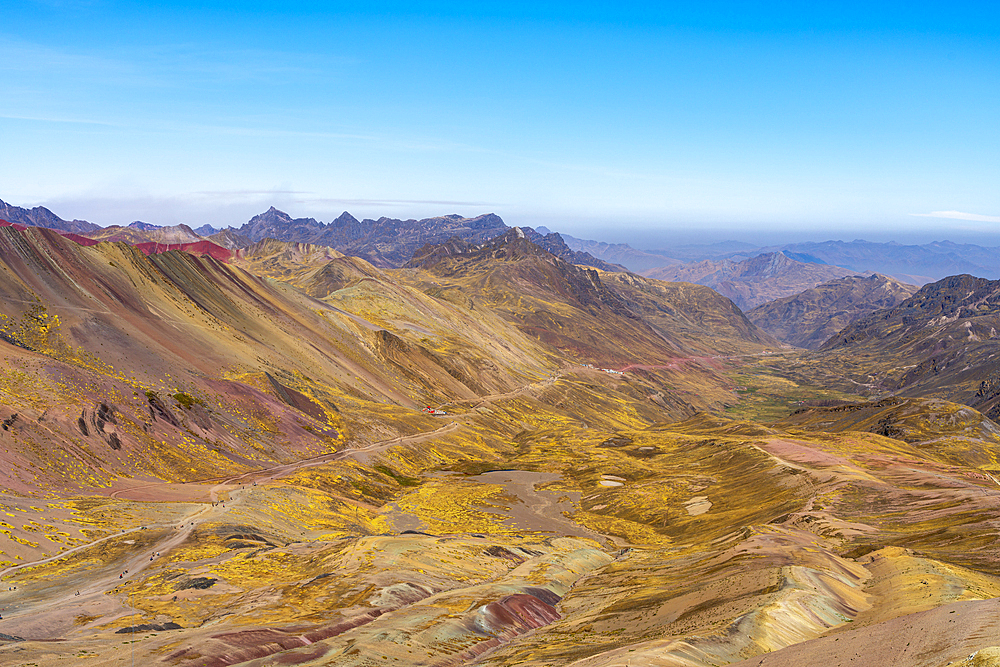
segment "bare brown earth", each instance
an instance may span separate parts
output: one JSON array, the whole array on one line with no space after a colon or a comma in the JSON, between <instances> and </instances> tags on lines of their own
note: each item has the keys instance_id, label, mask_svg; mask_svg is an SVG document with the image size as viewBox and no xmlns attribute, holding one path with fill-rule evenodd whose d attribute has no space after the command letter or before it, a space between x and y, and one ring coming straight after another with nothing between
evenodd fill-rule
<instances>
[{"instance_id":1,"label":"bare brown earth","mask_svg":"<svg viewBox=\"0 0 1000 667\"><path fill-rule=\"evenodd\" d=\"M41 230L0 230L0 309L5 317L0 397L0 476L0 664L46 667L68 664L121 665L670 665L773 664L946 664L996 645L996 599L1000 592L1000 487L993 473L1000 427L970 408L937 401L800 413L771 425L717 416L739 400L732 375L771 346L728 302L697 298L699 288L644 282L618 287L618 278L571 267L518 242L398 271L384 271L315 247L263 245L227 264L179 253L147 257L119 243L81 247ZM896 430L870 430L886 418Z\"/></svg>"}]
</instances>

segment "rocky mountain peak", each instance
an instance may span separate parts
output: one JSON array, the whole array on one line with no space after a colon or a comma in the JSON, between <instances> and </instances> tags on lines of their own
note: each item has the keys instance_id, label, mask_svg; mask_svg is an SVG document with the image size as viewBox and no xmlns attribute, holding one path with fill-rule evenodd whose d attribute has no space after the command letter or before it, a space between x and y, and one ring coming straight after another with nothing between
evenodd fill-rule
<instances>
[{"instance_id":1,"label":"rocky mountain peak","mask_svg":"<svg viewBox=\"0 0 1000 667\"><path fill-rule=\"evenodd\" d=\"M141 230L144 231L149 231L162 228L162 226L144 222L136 220L128 225L128 228Z\"/></svg>"},{"instance_id":2,"label":"rocky mountain peak","mask_svg":"<svg viewBox=\"0 0 1000 667\"><path fill-rule=\"evenodd\" d=\"M268 210L251 218L247 225L252 225L256 223L280 223L291 224L294 220L286 213L272 206Z\"/></svg>"},{"instance_id":3,"label":"rocky mountain peak","mask_svg":"<svg viewBox=\"0 0 1000 667\"><path fill-rule=\"evenodd\" d=\"M359 225L361 223L355 217L345 210L335 219L329 225L333 226Z\"/></svg>"},{"instance_id":4,"label":"rocky mountain peak","mask_svg":"<svg viewBox=\"0 0 1000 667\"><path fill-rule=\"evenodd\" d=\"M588 266L611 272L628 272L625 267L596 258L588 252L572 250L559 233L551 232L542 226L537 230L528 227L521 229L528 240L569 263ZM539 232L540 228L547 230L544 235Z\"/></svg>"},{"instance_id":5,"label":"rocky mountain peak","mask_svg":"<svg viewBox=\"0 0 1000 667\"><path fill-rule=\"evenodd\" d=\"M70 221L64 220L45 207L39 206L28 209L8 204L0 200L0 218L10 222L30 226L45 227L59 231L80 234L85 234L101 229L98 225L82 220L74 220Z\"/></svg>"},{"instance_id":6,"label":"rocky mountain peak","mask_svg":"<svg viewBox=\"0 0 1000 667\"><path fill-rule=\"evenodd\" d=\"M850 324L878 310L895 307L914 294L917 290L916 286L903 284L879 274L868 276L849 276L829 281L796 294L764 303L749 311L747 315L755 324L786 343L810 349L815 349Z\"/></svg>"},{"instance_id":7,"label":"rocky mountain peak","mask_svg":"<svg viewBox=\"0 0 1000 667\"><path fill-rule=\"evenodd\" d=\"M220 232L223 230L215 228L209 224L205 224L193 230L200 236L207 237Z\"/></svg>"}]
</instances>

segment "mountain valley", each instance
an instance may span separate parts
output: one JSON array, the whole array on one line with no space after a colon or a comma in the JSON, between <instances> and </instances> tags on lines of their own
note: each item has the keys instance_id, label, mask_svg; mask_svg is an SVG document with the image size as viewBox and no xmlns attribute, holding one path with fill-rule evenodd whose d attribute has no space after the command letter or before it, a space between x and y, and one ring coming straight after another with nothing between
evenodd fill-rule
<instances>
[{"instance_id":1,"label":"mountain valley","mask_svg":"<svg viewBox=\"0 0 1000 667\"><path fill-rule=\"evenodd\" d=\"M18 220L0 228L0 506L0 663L16 665L449 665L703 666L820 664L969 665L1000 643L1000 454L997 283L961 274L921 287L777 254L710 267L716 291L683 272L664 280L631 272L548 231L508 227L496 216L446 216L418 221L296 220L273 208L239 229L128 227L55 231Z\"/></svg>"},{"instance_id":2,"label":"mountain valley","mask_svg":"<svg viewBox=\"0 0 1000 667\"><path fill-rule=\"evenodd\" d=\"M853 271L830 265L800 262L779 252L762 254L742 261L736 261L725 259L717 262L708 260L691 264L679 264L645 271L643 275L665 281L692 282L708 286L732 300L739 307L748 310L773 300L791 296L829 280L851 275Z\"/></svg>"},{"instance_id":3,"label":"mountain valley","mask_svg":"<svg viewBox=\"0 0 1000 667\"><path fill-rule=\"evenodd\" d=\"M820 347L830 338L855 321L876 311L895 307L919 289L878 274L866 276L849 276L826 282L793 295L768 301L748 311L747 315L750 320L782 341L795 346L813 349Z\"/></svg>"}]
</instances>

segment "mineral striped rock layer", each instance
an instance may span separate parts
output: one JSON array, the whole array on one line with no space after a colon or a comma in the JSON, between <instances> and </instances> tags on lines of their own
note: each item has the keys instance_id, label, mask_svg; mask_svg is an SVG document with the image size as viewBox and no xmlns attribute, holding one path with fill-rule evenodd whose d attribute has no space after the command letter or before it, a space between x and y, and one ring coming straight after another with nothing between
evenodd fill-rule
<instances>
[{"instance_id":1,"label":"mineral striped rock layer","mask_svg":"<svg viewBox=\"0 0 1000 667\"><path fill-rule=\"evenodd\" d=\"M993 411L992 283L960 276L925 288L895 306L857 319L816 352L788 348L750 321L733 302L702 285L666 282L562 259L560 240L503 227L490 217L442 219L441 226L466 233L418 247L410 226L389 225L413 247L404 263L398 247L375 264L324 244L322 235L356 228L349 220L321 227L269 212L242 231L247 243L198 241L140 223L104 236L80 225L59 231L17 223L0 229L0 664L257 665L785 665L849 663L891 665L994 664L1000 627L1000 428L979 410ZM262 231L279 223L314 230L316 238L269 240ZM930 362L904 358L907 349L931 354Z\"/></svg>"}]
</instances>

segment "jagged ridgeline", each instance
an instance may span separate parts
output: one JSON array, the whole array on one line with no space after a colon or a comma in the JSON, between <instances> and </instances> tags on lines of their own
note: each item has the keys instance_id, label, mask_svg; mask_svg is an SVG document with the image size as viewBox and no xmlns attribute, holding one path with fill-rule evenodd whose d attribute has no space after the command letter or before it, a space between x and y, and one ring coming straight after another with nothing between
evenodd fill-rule
<instances>
[{"instance_id":1,"label":"jagged ridgeline","mask_svg":"<svg viewBox=\"0 0 1000 667\"><path fill-rule=\"evenodd\" d=\"M166 227L138 221L125 226L113 225L103 228L85 221L65 221L44 206L27 209L0 202L0 220L19 225L52 228L86 245L96 241L125 242L139 247L147 254L176 249L228 259L232 252L269 240L291 242L333 249L360 258L382 268L399 267L406 263L418 248L428 243L437 243L456 237L475 243L481 243L500 235L509 229L499 216L491 213L469 218L455 214L417 220L386 218L358 220L346 211L329 223L323 223L313 218L294 218L273 207L249 220L239 228L217 229L208 224L195 230L184 224ZM588 253L570 249L558 233L540 233L525 227L524 232L531 241L566 261L612 271L626 271L624 267L601 260Z\"/></svg>"},{"instance_id":2,"label":"jagged ridgeline","mask_svg":"<svg viewBox=\"0 0 1000 667\"><path fill-rule=\"evenodd\" d=\"M699 262L667 266L646 271L644 275L667 281L683 281L707 285L731 299L741 308L748 310L770 301L790 296L827 281L856 273L851 270L836 266L798 261L780 252L769 252L739 261L727 259L717 260L704 260Z\"/></svg>"},{"instance_id":3,"label":"jagged ridgeline","mask_svg":"<svg viewBox=\"0 0 1000 667\"><path fill-rule=\"evenodd\" d=\"M793 362L794 372L830 386L859 389L872 394L901 393L908 396L942 398L975 407L993 418L1000 416L996 379L1000 376L1000 356L997 348L1000 314L1000 282L961 274L926 285L894 307L879 310L857 320L824 342L816 355Z\"/></svg>"},{"instance_id":4,"label":"jagged ridgeline","mask_svg":"<svg viewBox=\"0 0 1000 667\"><path fill-rule=\"evenodd\" d=\"M766 302L748 311L747 316L756 324L782 341L798 347L817 349L833 336L852 323L876 311L896 307L919 289L879 274L867 276L850 276L826 282L794 295Z\"/></svg>"},{"instance_id":5,"label":"jagged ridgeline","mask_svg":"<svg viewBox=\"0 0 1000 667\"><path fill-rule=\"evenodd\" d=\"M932 307L928 287L890 310L860 317L817 352L787 349L709 286L644 278L572 253L559 236L508 227L492 216L378 222L379 242L366 221L285 220L273 209L245 228L190 242L218 229L157 228L141 223L103 233L103 241L37 227L0 227L0 505L0 663L54 665L71 661L181 665L622 665L819 664L865 655L874 665L912 654L914 664L943 665L983 649L1000 630L998 427L980 411L933 396L862 401L856 385L833 392L821 375L848 368L847 347L885 339L877 323L898 321L913 341L925 315L971 350L974 335L987 356L990 286L960 279L946 308ZM732 419L762 402L782 413L777 423ZM992 396L996 385L984 376L971 392ZM868 358L852 349L858 374ZM292 228L299 239L269 238ZM938 365L943 378L958 357Z\"/></svg>"}]
</instances>

